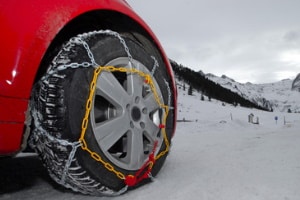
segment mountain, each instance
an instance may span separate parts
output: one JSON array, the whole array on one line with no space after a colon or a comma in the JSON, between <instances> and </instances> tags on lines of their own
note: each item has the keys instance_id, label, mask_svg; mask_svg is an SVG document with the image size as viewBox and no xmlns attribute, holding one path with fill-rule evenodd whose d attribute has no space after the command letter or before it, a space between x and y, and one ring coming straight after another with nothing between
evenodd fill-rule
<instances>
[{"instance_id":1,"label":"mountain","mask_svg":"<svg viewBox=\"0 0 300 200\"><path fill-rule=\"evenodd\" d=\"M176 76L179 81L183 81L210 98L214 98L224 102L236 105L238 104L245 107L251 107L269 111L290 112L300 112L300 73L294 81L289 79L284 80L272 83L262 84L253 84L248 82L244 84L237 82L233 79L223 75L219 77L212 74L206 74L202 71L196 72L188 68L178 64L174 61L170 60Z\"/></svg>"},{"instance_id":2,"label":"mountain","mask_svg":"<svg viewBox=\"0 0 300 200\"><path fill-rule=\"evenodd\" d=\"M296 88L298 84L300 90L300 75L298 80L297 78L293 81L289 79L285 79L277 82L264 84L255 84L249 83L243 84L235 81L225 76L220 77L216 76L208 75L207 78L219 84L223 87L228 89L257 104L269 110L274 110L282 112L300 112L300 93L295 89L292 90L292 84Z\"/></svg>"}]
</instances>

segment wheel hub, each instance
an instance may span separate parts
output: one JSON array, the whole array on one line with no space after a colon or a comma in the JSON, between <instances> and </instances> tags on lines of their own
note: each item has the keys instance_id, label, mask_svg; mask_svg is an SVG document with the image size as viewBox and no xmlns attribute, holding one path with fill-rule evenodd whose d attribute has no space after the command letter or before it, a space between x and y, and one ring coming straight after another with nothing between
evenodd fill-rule
<instances>
[{"instance_id":1,"label":"wheel hub","mask_svg":"<svg viewBox=\"0 0 300 200\"><path fill-rule=\"evenodd\" d=\"M136 107L133 107L131 111L131 115L132 119L136 122L140 120L141 118L141 112L139 108L135 106Z\"/></svg>"}]
</instances>

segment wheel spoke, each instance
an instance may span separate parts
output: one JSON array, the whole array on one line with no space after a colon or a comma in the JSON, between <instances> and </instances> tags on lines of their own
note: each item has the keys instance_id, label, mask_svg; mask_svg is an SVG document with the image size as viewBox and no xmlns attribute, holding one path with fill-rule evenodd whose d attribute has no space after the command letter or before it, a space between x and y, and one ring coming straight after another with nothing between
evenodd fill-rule
<instances>
[{"instance_id":1,"label":"wheel spoke","mask_svg":"<svg viewBox=\"0 0 300 200\"><path fill-rule=\"evenodd\" d=\"M136 96L142 96L143 85L143 81L141 77L137 74L133 74L131 73L127 75L127 90L128 94L134 94Z\"/></svg>"},{"instance_id":2,"label":"wheel spoke","mask_svg":"<svg viewBox=\"0 0 300 200\"><path fill-rule=\"evenodd\" d=\"M159 131L160 130L158 126L155 124L153 122L149 117L148 119L145 123L146 125L145 129L147 132L149 137L154 141L157 139L157 134Z\"/></svg>"},{"instance_id":3,"label":"wheel spoke","mask_svg":"<svg viewBox=\"0 0 300 200\"><path fill-rule=\"evenodd\" d=\"M128 133L128 153L127 157L129 164L132 168L136 168L137 166L141 166L144 160L144 154L143 137L142 132L136 128L134 130Z\"/></svg>"},{"instance_id":4,"label":"wheel spoke","mask_svg":"<svg viewBox=\"0 0 300 200\"><path fill-rule=\"evenodd\" d=\"M125 90L120 83L112 73L108 72L102 72L98 78L98 79L96 87L96 94L99 95L103 96L105 98L111 103L116 106L118 105L124 108L125 105L128 101L129 103L129 96L127 92Z\"/></svg>"},{"instance_id":5,"label":"wheel spoke","mask_svg":"<svg viewBox=\"0 0 300 200\"><path fill-rule=\"evenodd\" d=\"M149 93L144 99L145 108L146 106L148 110L148 112L151 112L159 108L159 106L154 97L154 94L153 93Z\"/></svg>"},{"instance_id":6,"label":"wheel spoke","mask_svg":"<svg viewBox=\"0 0 300 200\"><path fill-rule=\"evenodd\" d=\"M119 117L97 124L96 125L95 130L94 128L95 134L94 132L97 141L100 146L101 146L102 150L106 151L116 143L122 136L126 134L126 133L129 128L129 121L128 117L124 116L120 117ZM128 126L125 125L128 124Z\"/></svg>"}]
</instances>

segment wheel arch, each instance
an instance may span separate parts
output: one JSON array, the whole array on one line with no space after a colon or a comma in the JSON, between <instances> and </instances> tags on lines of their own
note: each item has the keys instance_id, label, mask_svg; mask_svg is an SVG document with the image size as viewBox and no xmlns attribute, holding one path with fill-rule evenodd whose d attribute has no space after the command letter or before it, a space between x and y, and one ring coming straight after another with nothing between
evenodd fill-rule
<instances>
[{"instance_id":1,"label":"wheel arch","mask_svg":"<svg viewBox=\"0 0 300 200\"><path fill-rule=\"evenodd\" d=\"M155 45L160 51L164 58L166 58L165 53L163 52L161 47L154 35L150 31L150 34L147 26L146 29L144 24L142 25L132 18L122 13L110 10L94 10L82 14L73 19L64 26L58 33L52 41L45 53L42 59L35 78L37 82L47 69L48 64L49 64L58 51L59 47L66 41L67 41L72 37L78 34L95 30L104 30L109 29L119 33L129 34L129 37L133 37L140 42L143 46L147 46L147 42L137 35L142 35ZM169 63L165 63L168 67Z\"/></svg>"}]
</instances>

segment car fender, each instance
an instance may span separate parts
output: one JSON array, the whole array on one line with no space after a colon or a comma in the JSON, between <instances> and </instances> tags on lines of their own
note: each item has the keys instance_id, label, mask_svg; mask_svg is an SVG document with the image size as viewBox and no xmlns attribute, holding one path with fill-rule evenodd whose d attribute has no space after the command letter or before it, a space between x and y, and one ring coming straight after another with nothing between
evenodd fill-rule
<instances>
[{"instance_id":1,"label":"car fender","mask_svg":"<svg viewBox=\"0 0 300 200\"><path fill-rule=\"evenodd\" d=\"M122 13L130 17L141 25L148 33L159 48L166 60L166 57L157 39L146 24L132 11L126 2L118 0L73 0L71 4L69 0L55 0L51 1L33 0L23 1L12 0L0 3L1 14L0 15L0 22L2 29L0 40L0 54L2 55L0 73L0 95L28 99L37 70L44 55L51 42L59 31L70 21L83 13L97 9L110 10ZM168 66L170 64L165 60Z\"/></svg>"}]
</instances>

